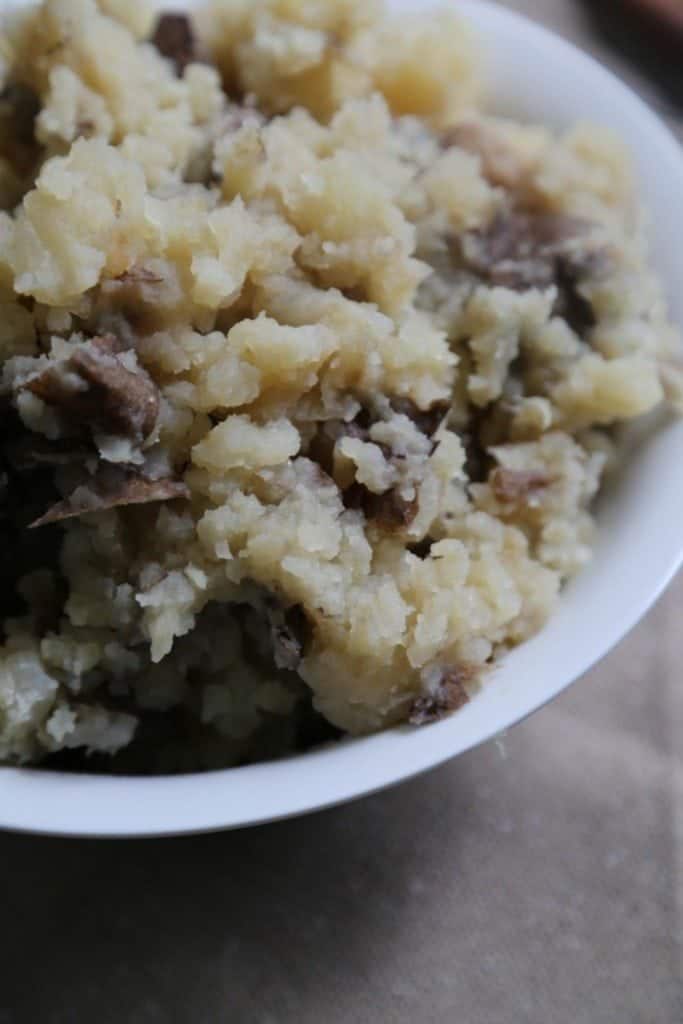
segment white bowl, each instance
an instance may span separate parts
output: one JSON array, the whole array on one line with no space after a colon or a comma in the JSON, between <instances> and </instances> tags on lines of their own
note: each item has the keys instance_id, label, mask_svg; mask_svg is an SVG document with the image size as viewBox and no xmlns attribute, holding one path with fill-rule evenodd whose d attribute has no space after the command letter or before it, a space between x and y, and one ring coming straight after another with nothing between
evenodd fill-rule
<instances>
[{"instance_id":1,"label":"white bowl","mask_svg":"<svg viewBox=\"0 0 683 1024\"><path fill-rule=\"evenodd\" d=\"M243 826L308 812L364 795L431 768L491 738L545 704L586 671L631 629L663 590L683 560L683 422L670 424L633 451L623 477L601 503L599 540L593 562L566 591L556 615L540 635L508 656L471 703L447 721L419 730L399 729L276 762L211 773L151 779L73 775L29 769L0 768L0 827L43 833L90 836L126 836L176 834ZM459 5L488 46L492 93L505 113L561 127L586 118L616 130L632 149L642 185L642 196L652 216L652 243L654 260L665 280L675 322L683 325L683 205L679 200L683 175L683 155L676 140L642 102L610 73L573 47L525 19L481 0L465 0ZM429 7L432 0L397 0L396 7Z\"/></svg>"}]
</instances>

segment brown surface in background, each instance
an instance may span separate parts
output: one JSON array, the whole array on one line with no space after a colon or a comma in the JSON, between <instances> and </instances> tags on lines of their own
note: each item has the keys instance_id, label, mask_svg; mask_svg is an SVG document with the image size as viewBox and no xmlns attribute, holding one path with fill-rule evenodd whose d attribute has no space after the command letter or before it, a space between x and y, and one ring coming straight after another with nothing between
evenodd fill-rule
<instances>
[{"instance_id":1,"label":"brown surface in background","mask_svg":"<svg viewBox=\"0 0 683 1024\"><path fill-rule=\"evenodd\" d=\"M580 36L588 42L610 48L608 61L631 77L639 69L642 77L634 83L677 119L680 127L683 108L683 0L663 0L671 9L666 17L661 7L662 0L576 0L576 5L583 10L588 31ZM551 0L555 5L563 0Z\"/></svg>"},{"instance_id":2,"label":"brown surface in background","mask_svg":"<svg viewBox=\"0 0 683 1024\"><path fill-rule=\"evenodd\" d=\"M341 809L256 830L181 840L135 843L92 843L0 836L0 1024L403 1024L676 1024L683 1019L682 953L683 933L683 577L618 651L559 700L510 733L501 748L493 743L413 782ZM585 8L568 0L508 0L507 6L530 13L578 41L631 80L651 102L663 103L660 89L600 43Z\"/></svg>"},{"instance_id":3,"label":"brown surface in background","mask_svg":"<svg viewBox=\"0 0 683 1024\"><path fill-rule=\"evenodd\" d=\"M628 6L635 8L643 13L655 18L663 25L683 33L683 6L680 0L626 0Z\"/></svg>"}]
</instances>

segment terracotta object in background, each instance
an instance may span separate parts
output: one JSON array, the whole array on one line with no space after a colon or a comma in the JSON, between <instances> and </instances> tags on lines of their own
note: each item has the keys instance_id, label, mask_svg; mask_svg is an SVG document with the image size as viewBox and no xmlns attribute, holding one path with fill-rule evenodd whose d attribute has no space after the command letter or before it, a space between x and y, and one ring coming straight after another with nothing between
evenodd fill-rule
<instances>
[{"instance_id":1,"label":"terracotta object in background","mask_svg":"<svg viewBox=\"0 0 683 1024\"><path fill-rule=\"evenodd\" d=\"M656 21L662 28L673 29L683 37L683 0L626 0L626 5Z\"/></svg>"},{"instance_id":2,"label":"terracotta object in background","mask_svg":"<svg viewBox=\"0 0 683 1024\"><path fill-rule=\"evenodd\" d=\"M577 7L583 8L588 21L601 37L603 42L624 59L647 76L655 89L648 99L670 117L677 117L683 105L683 0L574 0Z\"/></svg>"}]
</instances>

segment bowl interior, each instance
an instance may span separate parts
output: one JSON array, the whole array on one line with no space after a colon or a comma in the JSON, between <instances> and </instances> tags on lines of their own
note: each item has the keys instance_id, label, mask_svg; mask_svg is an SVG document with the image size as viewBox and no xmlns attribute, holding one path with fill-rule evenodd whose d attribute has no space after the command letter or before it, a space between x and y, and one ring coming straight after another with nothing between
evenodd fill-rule
<instances>
[{"instance_id":1,"label":"bowl interior","mask_svg":"<svg viewBox=\"0 0 683 1024\"><path fill-rule=\"evenodd\" d=\"M0 769L0 827L72 835L145 835L179 833L252 824L328 806L394 783L462 752L499 733L543 705L600 659L640 618L669 581L683 558L683 529L679 520L683 501L683 422L670 423L635 447L625 471L600 503L600 536L592 564L567 588L557 613L541 634L508 656L474 700L451 719L422 730L400 729L367 739L351 741L278 762L200 775L147 779L74 776L28 769ZM519 118L564 127L586 117L619 133L632 151L642 186L643 201L650 212L653 257L666 283L674 321L683 325L683 246L683 206L679 200L683 160L677 141L635 95L601 66L566 43L518 15L479 0L464 0L458 5L484 40L493 107ZM394 0L391 6L415 9L433 6L432 0ZM175 0L163 6L187 7L193 4Z\"/></svg>"}]
</instances>

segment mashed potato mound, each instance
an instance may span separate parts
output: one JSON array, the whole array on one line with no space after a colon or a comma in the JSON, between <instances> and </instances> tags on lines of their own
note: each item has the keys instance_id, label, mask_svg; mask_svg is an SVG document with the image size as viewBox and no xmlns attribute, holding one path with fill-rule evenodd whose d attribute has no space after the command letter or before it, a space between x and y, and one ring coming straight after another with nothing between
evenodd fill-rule
<instances>
[{"instance_id":1,"label":"mashed potato mound","mask_svg":"<svg viewBox=\"0 0 683 1024\"><path fill-rule=\"evenodd\" d=\"M590 507L618 453L615 428L683 395L678 341L647 258L627 155L606 133L581 124L562 135L495 117L483 108L479 47L454 13L393 17L369 0L219 0L193 17L156 14L136 0L45 0L40 7L7 16L0 40L0 340L3 431L0 477L5 546L0 678L0 760L78 766L130 771L190 771L280 755L338 734L365 734L401 722L428 723L464 705L495 659L542 628L563 584L590 559L595 526Z\"/></svg>"}]
</instances>

